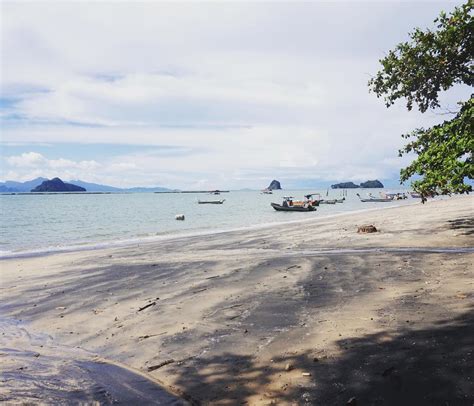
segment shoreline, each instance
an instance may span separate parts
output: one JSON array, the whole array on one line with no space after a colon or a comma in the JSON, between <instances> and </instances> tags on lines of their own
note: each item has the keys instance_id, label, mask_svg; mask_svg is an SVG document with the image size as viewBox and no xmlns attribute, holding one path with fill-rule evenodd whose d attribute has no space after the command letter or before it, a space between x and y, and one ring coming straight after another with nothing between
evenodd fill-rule
<instances>
[{"instance_id":1,"label":"shoreline","mask_svg":"<svg viewBox=\"0 0 474 406\"><path fill-rule=\"evenodd\" d=\"M118 248L124 248L148 244L152 244L163 241L171 241L204 236L211 236L221 234L232 233L242 231L257 231L261 229L274 228L287 225L316 222L337 217L375 211L392 209L420 205L420 200L415 202L388 206L383 206L349 211L330 214L325 214L316 218L302 219L267 223L238 227L234 227L222 229L213 229L195 230L187 232L181 232L134 238L119 240L98 241L93 243L76 244L64 246L51 246L43 248L13 251L0 251L0 261L8 259L40 257L64 253L68 253Z\"/></svg>"},{"instance_id":2,"label":"shoreline","mask_svg":"<svg viewBox=\"0 0 474 406\"><path fill-rule=\"evenodd\" d=\"M169 390L194 404L205 405L247 404L251 405L344 404L354 396L360 404L448 404L471 405L474 400L471 378L474 374L474 312L474 240L473 197L469 196L404 207L378 208L262 228L183 238L124 247L2 260L0 316L24 321L31 330L48 333L59 344L83 349L151 376ZM374 223L379 231L372 234L357 234L357 225ZM22 347L14 340L8 346L13 349Z\"/></svg>"}]
</instances>

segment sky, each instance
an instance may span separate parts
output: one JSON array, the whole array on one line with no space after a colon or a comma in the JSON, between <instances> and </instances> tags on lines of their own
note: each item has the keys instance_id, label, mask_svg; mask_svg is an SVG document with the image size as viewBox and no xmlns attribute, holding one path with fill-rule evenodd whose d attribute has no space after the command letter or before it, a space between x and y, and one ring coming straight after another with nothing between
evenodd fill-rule
<instances>
[{"instance_id":1,"label":"sky","mask_svg":"<svg viewBox=\"0 0 474 406\"><path fill-rule=\"evenodd\" d=\"M404 144L400 135L414 129L443 121L446 117L433 112L407 111L403 102L387 109L382 101L368 91L367 83L380 67L378 60L399 42L408 40L408 33L415 27L431 27L440 10L451 11L460 2L253 2L67 2L3 2L1 6L1 61L0 82L1 180L25 181L39 176L81 180L122 187L141 186L161 186L186 189L201 188L216 189L265 188L272 179L279 179L285 188L310 187L337 181L363 181L376 178L396 182L399 172L413 157L398 158L398 149ZM455 88L442 97L443 106L449 108L469 94L469 89Z\"/></svg>"}]
</instances>

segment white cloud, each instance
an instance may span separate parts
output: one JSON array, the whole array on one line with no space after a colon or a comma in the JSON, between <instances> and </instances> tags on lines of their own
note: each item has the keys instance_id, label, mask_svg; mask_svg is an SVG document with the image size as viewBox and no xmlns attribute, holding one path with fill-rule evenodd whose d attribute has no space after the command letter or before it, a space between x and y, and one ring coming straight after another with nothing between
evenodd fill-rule
<instances>
[{"instance_id":1,"label":"white cloud","mask_svg":"<svg viewBox=\"0 0 474 406\"><path fill-rule=\"evenodd\" d=\"M34 152L27 152L29 153L24 153L19 156L11 156L6 158L7 163L12 166L21 167L37 167L42 165L47 161L41 154Z\"/></svg>"},{"instance_id":2,"label":"white cloud","mask_svg":"<svg viewBox=\"0 0 474 406\"><path fill-rule=\"evenodd\" d=\"M270 177L336 179L394 176L398 171L397 149L402 145L400 134L422 125L429 125L444 118L407 112L402 105L387 110L367 89L368 76L378 69L378 59L398 42L406 39L412 27L429 25L441 8L452 9L453 3L348 2L344 3L209 3L203 4L146 2L101 3L81 2L4 3L2 7L2 62L1 89L4 96L19 100L0 112L5 124L2 133L2 142L22 144L47 143L87 143L92 151L96 143L173 146L187 152L179 155L131 154L116 156L103 155L99 163L81 157L52 159L33 151L5 158L12 175L21 177L38 172L120 185L161 183L173 187L208 184L217 187L259 186L262 180ZM456 92L445 100L451 102L463 97Z\"/></svg>"},{"instance_id":3,"label":"white cloud","mask_svg":"<svg viewBox=\"0 0 474 406\"><path fill-rule=\"evenodd\" d=\"M29 170L32 168L43 170L51 170L56 171L61 170L76 170L91 171L99 169L101 166L98 162L91 160L75 161L62 158L56 159L49 159L37 152L27 152L17 156L9 156L5 158L7 164L18 169L25 169Z\"/></svg>"}]
</instances>

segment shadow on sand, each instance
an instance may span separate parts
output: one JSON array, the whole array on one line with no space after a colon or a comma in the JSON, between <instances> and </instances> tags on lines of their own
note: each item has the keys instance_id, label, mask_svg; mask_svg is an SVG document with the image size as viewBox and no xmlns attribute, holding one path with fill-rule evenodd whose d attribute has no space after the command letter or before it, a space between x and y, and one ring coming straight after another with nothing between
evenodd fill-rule
<instances>
[{"instance_id":1,"label":"shadow on sand","mask_svg":"<svg viewBox=\"0 0 474 406\"><path fill-rule=\"evenodd\" d=\"M461 230L463 235L473 235L474 233L474 218L472 217L462 217L464 218L460 218L448 221L449 225L450 228L456 230Z\"/></svg>"},{"instance_id":2,"label":"shadow on sand","mask_svg":"<svg viewBox=\"0 0 474 406\"><path fill-rule=\"evenodd\" d=\"M474 400L474 340L474 311L470 310L457 319L440 322L428 329L416 330L406 329L393 333L379 333L338 341L342 355L332 358L315 358L314 354L307 353L274 359L274 363L264 366L256 364L251 356L227 353L199 360L199 368L193 363L174 367L180 375L177 383L196 405L207 404L232 405L247 404L250 398L268 387L261 399L268 404L324 405L344 405L353 397L356 405L472 405ZM291 383L278 388L268 386L274 378L288 373L280 366L289 363L297 370L308 371L312 376L295 378Z\"/></svg>"}]
</instances>

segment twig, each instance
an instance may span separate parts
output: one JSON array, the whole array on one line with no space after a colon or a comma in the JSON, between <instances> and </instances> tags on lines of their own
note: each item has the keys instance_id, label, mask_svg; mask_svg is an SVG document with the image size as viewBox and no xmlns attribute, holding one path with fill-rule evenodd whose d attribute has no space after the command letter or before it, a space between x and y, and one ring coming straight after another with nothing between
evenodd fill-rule
<instances>
[{"instance_id":1,"label":"twig","mask_svg":"<svg viewBox=\"0 0 474 406\"><path fill-rule=\"evenodd\" d=\"M148 372L150 372L158 369L162 367L175 362L175 360L174 359L171 359L164 361L156 365L154 365L147 368Z\"/></svg>"},{"instance_id":2,"label":"twig","mask_svg":"<svg viewBox=\"0 0 474 406\"><path fill-rule=\"evenodd\" d=\"M167 331L161 333L148 335L140 336L138 338L139 341L152 337L159 336L163 335L167 333Z\"/></svg>"},{"instance_id":3,"label":"twig","mask_svg":"<svg viewBox=\"0 0 474 406\"><path fill-rule=\"evenodd\" d=\"M153 303L148 304L143 307L139 308L138 312L139 312L146 309L146 308L156 305L156 302L151 302Z\"/></svg>"}]
</instances>

